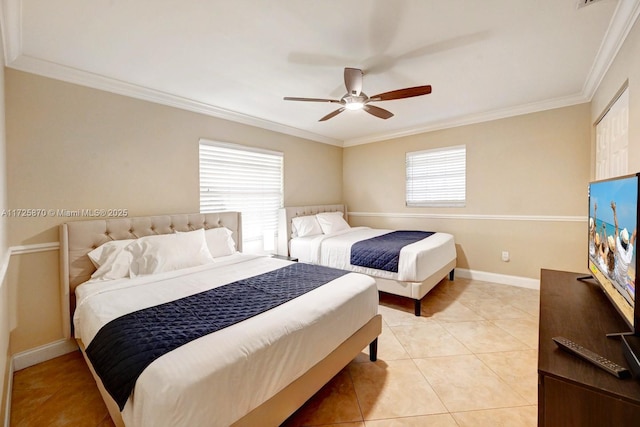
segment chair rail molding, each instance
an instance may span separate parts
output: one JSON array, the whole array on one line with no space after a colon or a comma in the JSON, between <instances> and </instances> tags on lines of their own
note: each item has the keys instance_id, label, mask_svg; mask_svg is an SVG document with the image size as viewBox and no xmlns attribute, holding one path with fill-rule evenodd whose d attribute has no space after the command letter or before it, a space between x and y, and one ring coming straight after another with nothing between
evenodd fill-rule
<instances>
[{"instance_id":1,"label":"chair rail molding","mask_svg":"<svg viewBox=\"0 0 640 427\"><path fill-rule=\"evenodd\" d=\"M408 213L378 212L366 212L350 211L348 216L369 217L394 218L450 219L455 220L488 220L511 221L557 222L587 222L587 216L572 216L550 215L511 215L489 214L444 214L422 213Z\"/></svg>"}]
</instances>

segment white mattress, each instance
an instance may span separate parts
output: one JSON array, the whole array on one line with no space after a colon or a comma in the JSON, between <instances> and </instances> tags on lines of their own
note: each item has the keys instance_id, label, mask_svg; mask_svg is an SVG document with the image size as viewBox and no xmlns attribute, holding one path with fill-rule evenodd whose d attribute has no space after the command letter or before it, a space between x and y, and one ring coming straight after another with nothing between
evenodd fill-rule
<instances>
[{"instance_id":1,"label":"white mattress","mask_svg":"<svg viewBox=\"0 0 640 427\"><path fill-rule=\"evenodd\" d=\"M422 282L450 262L456 258L456 253L453 235L437 232L427 238L403 247L400 253L398 269L398 273L358 266L350 265L351 253L351 246L356 242L385 234L394 230L374 229L367 227L353 227L348 230L344 230L339 232L299 238L293 238L290 242L290 254L300 261L354 271L381 278L409 282Z\"/></svg>"},{"instance_id":2,"label":"white mattress","mask_svg":"<svg viewBox=\"0 0 640 427\"><path fill-rule=\"evenodd\" d=\"M364 275L350 273L282 305L245 321L193 341L157 359L141 374L122 414L126 426L159 426L196 425L227 426L270 398L322 359L377 314L378 296L374 280ZM74 317L76 335L87 347L100 327L109 321L124 314L262 273L287 265L289 261L237 254L212 264L150 276L104 282L87 282L76 289L77 307Z\"/></svg>"}]
</instances>

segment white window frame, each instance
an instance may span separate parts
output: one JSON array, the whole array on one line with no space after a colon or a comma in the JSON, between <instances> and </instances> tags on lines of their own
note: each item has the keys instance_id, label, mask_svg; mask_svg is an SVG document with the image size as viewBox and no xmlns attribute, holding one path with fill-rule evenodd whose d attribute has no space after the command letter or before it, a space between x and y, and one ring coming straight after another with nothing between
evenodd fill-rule
<instances>
[{"instance_id":1,"label":"white window frame","mask_svg":"<svg viewBox=\"0 0 640 427\"><path fill-rule=\"evenodd\" d=\"M278 209L283 207L283 196L284 154L281 152L257 148L236 144L200 139L199 147L200 212L227 211L241 211L242 218L243 251L255 253L274 250L277 239Z\"/></svg>"},{"instance_id":2,"label":"white window frame","mask_svg":"<svg viewBox=\"0 0 640 427\"><path fill-rule=\"evenodd\" d=\"M406 190L405 194L406 206L411 207L464 207L466 203L466 145L453 146L406 153Z\"/></svg>"}]
</instances>

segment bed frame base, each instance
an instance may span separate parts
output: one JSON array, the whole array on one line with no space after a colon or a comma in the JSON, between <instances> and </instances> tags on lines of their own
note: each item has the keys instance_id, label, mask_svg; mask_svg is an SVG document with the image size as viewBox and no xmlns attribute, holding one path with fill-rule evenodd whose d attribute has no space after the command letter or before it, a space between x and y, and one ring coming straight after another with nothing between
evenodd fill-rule
<instances>
[{"instance_id":1,"label":"bed frame base","mask_svg":"<svg viewBox=\"0 0 640 427\"><path fill-rule=\"evenodd\" d=\"M414 299L414 312L415 316L421 316L421 299ZM452 281L454 280L454 275L455 269L452 269L449 273L449 280Z\"/></svg>"},{"instance_id":2,"label":"bed frame base","mask_svg":"<svg viewBox=\"0 0 640 427\"><path fill-rule=\"evenodd\" d=\"M414 312L415 316L421 316L421 301L427 293L445 278L449 275L449 280L453 280L456 263L456 259L453 259L422 282L405 282L382 278L374 276L379 291L412 299L414 303Z\"/></svg>"},{"instance_id":3,"label":"bed frame base","mask_svg":"<svg viewBox=\"0 0 640 427\"><path fill-rule=\"evenodd\" d=\"M251 427L259 425L277 426L281 424L349 363L369 344L370 360L375 361L377 357L377 337L382 333L382 316L378 314L330 353L305 373L267 401L233 424L234 427ZM119 408L103 386L102 382L95 372L87 356L82 342L78 340L79 346L92 374L111 417L116 427L125 427Z\"/></svg>"},{"instance_id":4,"label":"bed frame base","mask_svg":"<svg viewBox=\"0 0 640 427\"><path fill-rule=\"evenodd\" d=\"M119 408L117 404L106 390L101 380L95 371L86 353L84 344L79 338L77 340L80 350L91 373L97 385L102 398L106 406L110 416L116 427L125 427Z\"/></svg>"},{"instance_id":5,"label":"bed frame base","mask_svg":"<svg viewBox=\"0 0 640 427\"><path fill-rule=\"evenodd\" d=\"M449 280L453 280L457 257L454 250L452 258L447 264L442 266L438 270L421 282L415 282L401 281L373 276L376 280L379 291L391 294L410 298L414 300L414 313L417 317L421 315L421 299L449 273ZM342 204L334 204L332 205L321 205L290 207L280 208L278 214L278 249L277 254L285 256L290 256L290 240L293 236L292 231L292 219L296 217L311 215L326 212L342 212L346 221L348 219L346 206Z\"/></svg>"},{"instance_id":6,"label":"bed frame base","mask_svg":"<svg viewBox=\"0 0 640 427\"><path fill-rule=\"evenodd\" d=\"M232 425L234 427L254 427L259 425L270 426L277 426L281 424L319 390L331 379L346 366L369 344L377 349L377 338L382 330L382 315L377 315L366 324L325 358L319 362L302 376L290 384L279 393Z\"/></svg>"},{"instance_id":7,"label":"bed frame base","mask_svg":"<svg viewBox=\"0 0 640 427\"><path fill-rule=\"evenodd\" d=\"M369 345L369 357L371 362L373 362L377 361L378 338L375 338Z\"/></svg>"},{"instance_id":8,"label":"bed frame base","mask_svg":"<svg viewBox=\"0 0 640 427\"><path fill-rule=\"evenodd\" d=\"M421 300L417 299L415 299L414 302L414 315L420 317L421 315Z\"/></svg>"}]
</instances>

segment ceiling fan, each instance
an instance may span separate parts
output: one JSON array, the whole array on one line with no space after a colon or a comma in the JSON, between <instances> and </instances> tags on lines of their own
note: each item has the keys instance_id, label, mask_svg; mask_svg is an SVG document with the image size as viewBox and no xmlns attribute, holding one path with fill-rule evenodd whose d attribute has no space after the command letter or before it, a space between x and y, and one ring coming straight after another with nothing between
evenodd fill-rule
<instances>
[{"instance_id":1,"label":"ceiling fan","mask_svg":"<svg viewBox=\"0 0 640 427\"><path fill-rule=\"evenodd\" d=\"M284 100L293 101L318 102L324 102L341 104L343 106L323 117L318 121L325 121L337 115L346 109L351 110L357 110L361 109L381 119L387 119L393 116L392 112L370 104L372 102L384 101L400 99L430 94L432 90L431 85L426 85L400 89L382 93L369 97L362 91L363 71L360 69L346 67L344 70L344 81L347 92L340 100L334 99L291 97L284 97Z\"/></svg>"}]
</instances>

